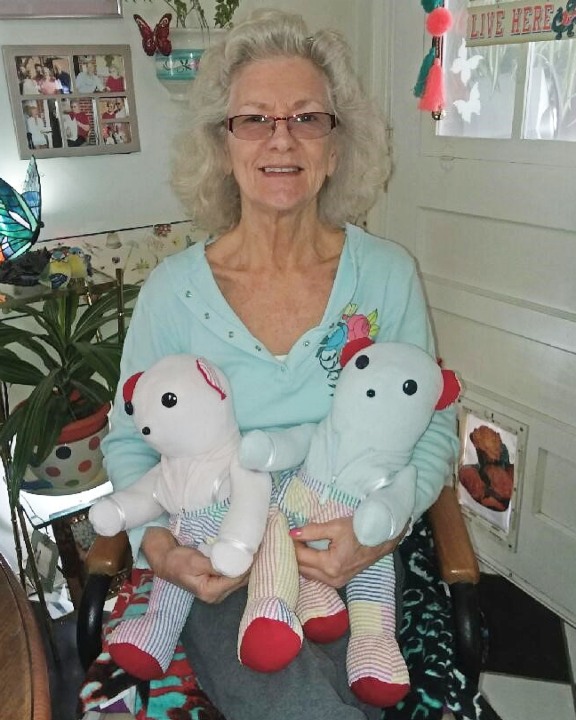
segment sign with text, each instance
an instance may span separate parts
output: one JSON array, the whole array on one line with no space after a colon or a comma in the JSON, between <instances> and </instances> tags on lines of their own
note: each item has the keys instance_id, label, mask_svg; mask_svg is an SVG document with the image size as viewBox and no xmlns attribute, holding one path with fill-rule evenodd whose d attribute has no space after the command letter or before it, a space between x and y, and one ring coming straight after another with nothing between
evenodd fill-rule
<instances>
[{"instance_id":1,"label":"sign with text","mask_svg":"<svg viewBox=\"0 0 576 720\"><path fill-rule=\"evenodd\" d=\"M576 0L567 0L563 3L553 2L510 2L479 6L471 5L468 9L467 32L467 46L474 46L568 39L573 39L576 28Z\"/></svg>"}]
</instances>

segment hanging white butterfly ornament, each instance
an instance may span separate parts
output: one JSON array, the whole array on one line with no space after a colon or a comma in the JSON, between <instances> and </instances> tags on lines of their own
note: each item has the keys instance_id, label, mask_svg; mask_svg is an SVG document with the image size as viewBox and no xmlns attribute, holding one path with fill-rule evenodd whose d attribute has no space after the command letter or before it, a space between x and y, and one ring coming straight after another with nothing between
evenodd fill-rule
<instances>
[{"instance_id":1,"label":"hanging white butterfly ornament","mask_svg":"<svg viewBox=\"0 0 576 720\"><path fill-rule=\"evenodd\" d=\"M465 85L467 85L471 77L471 72L476 69L483 58L483 56L478 54L467 58L467 47L464 39L463 38L457 55L452 64L450 69L453 74L460 74L461 81Z\"/></svg>"},{"instance_id":2,"label":"hanging white butterfly ornament","mask_svg":"<svg viewBox=\"0 0 576 720\"><path fill-rule=\"evenodd\" d=\"M480 95L477 81L472 86L468 100L455 100L453 104L454 104L459 114L466 123L470 123L472 114L480 115L481 108Z\"/></svg>"}]
</instances>

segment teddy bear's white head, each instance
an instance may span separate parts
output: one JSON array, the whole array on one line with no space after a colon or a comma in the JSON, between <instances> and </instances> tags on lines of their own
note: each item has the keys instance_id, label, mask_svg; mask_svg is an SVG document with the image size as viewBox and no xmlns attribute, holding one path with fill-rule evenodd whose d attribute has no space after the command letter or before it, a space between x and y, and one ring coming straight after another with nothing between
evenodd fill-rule
<instances>
[{"instance_id":1,"label":"teddy bear's white head","mask_svg":"<svg viewBox=\"0 0 576 720\"><path fill-rule=\"evenodd\" d=\"M126 411L132 415L136 427L148 444L160 454L170 457L195 457L219 448L238 432L229 383L222 372L202 358L192 355L183 354L166 356L144 372L131 377L124 385L124 396Z\"/></svg>"},{"instance_id":2,"label":"teddy bear's white head","mask_svg":"<svg viewBox=\"0 0 576 720\"><path fill-rule=\"evenodd\" d=\"M336 388L332 410L332 427L343 436L351 438L361 438L365 446L377 447L382 451L389 449L395 452L405 452L411 449L426 429L435 409L439 409L456 400L459 390L459 385L453 373L441 370L436 360L419 347L410 344L389 342L373 344L360 350L348 361L342 371ZM446 379L453 376L451 388L446 388Z\"/></svg>"}]
</instances>

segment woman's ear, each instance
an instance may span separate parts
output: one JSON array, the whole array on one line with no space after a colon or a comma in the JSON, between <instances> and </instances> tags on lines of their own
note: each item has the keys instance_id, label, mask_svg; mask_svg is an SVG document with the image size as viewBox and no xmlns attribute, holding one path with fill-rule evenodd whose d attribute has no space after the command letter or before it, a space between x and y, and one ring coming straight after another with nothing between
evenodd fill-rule
<instances>
[{"instance_id":1,"label":"woman's ear","mask_svg":"<svg viewBox=\"0 0 576 720\"><path fill-rule=\"evenodd\" d=\"M232 164L229 150L228 139L228 132L226 134L222 148L222 166L223 172L227 175L232 175Z\"/></svg>"},{"instance_id":2,"label":"woman's ear","mask_svg":"<svg viewBox=\"0 0 576 720\"><path fill-rule=\"evenodd\" d=\"M331 177L334 173L337 167L338 161L338 154L336 145L334 144L331 149L328 160L328 164L327 177Z\"/></svg>"}]
</instances>

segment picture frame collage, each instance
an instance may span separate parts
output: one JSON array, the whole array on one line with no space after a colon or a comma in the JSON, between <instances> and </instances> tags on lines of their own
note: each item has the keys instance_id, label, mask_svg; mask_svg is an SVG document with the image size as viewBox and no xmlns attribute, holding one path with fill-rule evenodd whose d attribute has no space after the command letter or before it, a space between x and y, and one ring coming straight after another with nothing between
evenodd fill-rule
<instances>
[{"instance_id":1,"label":"picture frame collage","mask_svg":"<svg viewBox=\"0 0 576 720\"><path fill-rule=\"evenodd\" d=\"M137 115L135 106L130 49L128 45L71 46L3 46L3 53L11 105L20 157L26 160L33 155L37 158L136 152L140 149Z\"/></svg>"}]
</instances>

